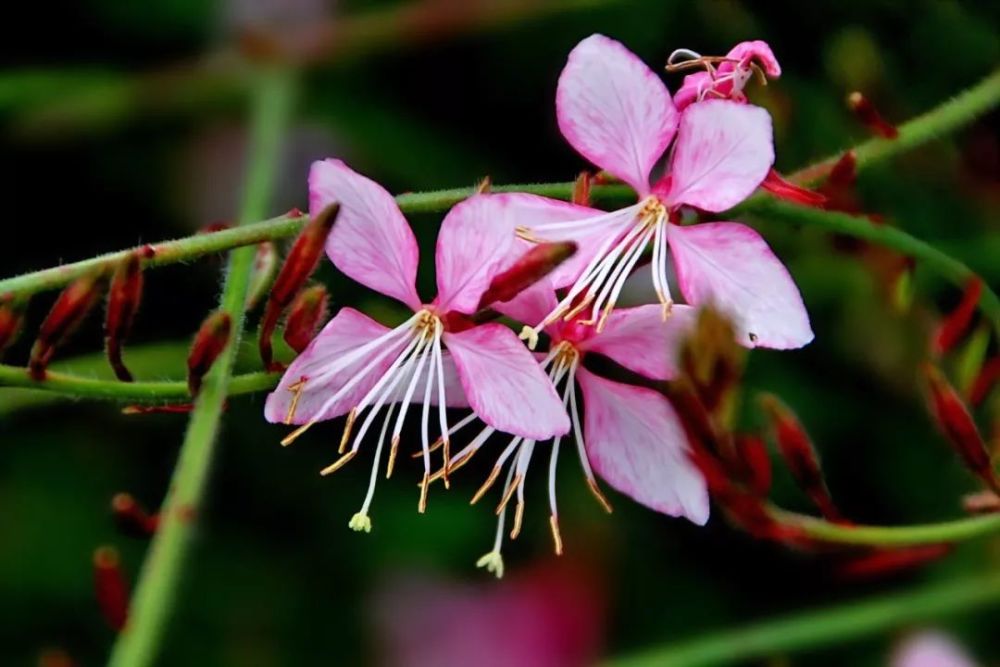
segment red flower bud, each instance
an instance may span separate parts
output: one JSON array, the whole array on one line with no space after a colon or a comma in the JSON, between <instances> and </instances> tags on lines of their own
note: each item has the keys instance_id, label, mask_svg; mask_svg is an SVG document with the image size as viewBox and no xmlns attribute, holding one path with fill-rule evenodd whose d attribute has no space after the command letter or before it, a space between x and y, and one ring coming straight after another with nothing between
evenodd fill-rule
<instances>
[{"instance_id":1,"label":"red flower bud","mask_svg":"<svg viewBox=\"0 0 1000 667\"><path fill-rule=\"evenodd\" d=\"M24 309L23 304L19 302L15 299L13 294L7 294L0 297L0 357L2 357L3 352L15 341L20 333L23 322L23 315Z\"/></svg>"},{"instance_id":2,"label":"red flower bud","mask_svg":"<svg viewBox=\"0 0 1000 667\"><path fill-rule=\"evenodd\" d=\"M270 241L258 244L252 269L247 295L246 307L247 311L253 310L260 301L268 292L276 273L278 261L278 252L274 243Z\"/></svg>"},{"instance_id":3,"label":"red flower bud","mask_svg":"<svg viewBox=\"0 0 1000 667\"><path fill-rule=\"evenodd\" d=\"M938 355L944 354L954 348L966 334L974 317L978 303L982 293L983 283L978 277L973 277L967 282L960 302L943 321L938 328L933 340L933 352Z\"/></svg>"},{"instance_id":4,"label":"red flower bud","mask_svg":"<svg viewBox=\"0 0 1000 667\"><path fill-rule=\"evenodd\" d=\"M761 185L762 188L779 198L806 206L819 207L826 205L827 199L824 194L797 185L787 180L772 168L769 171Z\"/></svg>"},{"instance_id":5,"label":"red flower bud","mask_svg":"<svg viewBox=\"0 0 1000 667\"><path fill-rule=\"evenodd\" d=\"M205 319L195 337L188 356L188 387L192 396L196 396L200 390L203 378L225 348L229 341L231 333L231 318L229 314L223 311L216 311Z\"/></svg>"},{"instance_id":6,"label":"red flower bud","mask_svg":"<svg viewBox=\"0 0 1000 667\"><path fill-rule=\"evenodd\" d=\"M143 287L143 277L140 252L133 252L115 270L109 288L105 324L106 352L110 364L117 378L124 382L131 382L133 377L122 360L122 346L131 328L141 300Z\"/></svg>"},{"instance_id":7,"label":"red flower bud","mask_svg":"<svg viewBox=\"0 0 1000 667\"><path fill-rule=\"evenodd\" d=\"M321 285L316 285L302 291L296 298L290 308L284 331L284 341L299 354L307 347L326 318L327 314L328 298L327 290Z\"/></svg>"},{"instance_id":8,"label":"red flower bud","mask_svg":"<svg viewBox=\"0 0 1000 667\"><path fill-rule=\"evenodd\" d=\"M927 380L930 397L930 407L940 429L969 470L981 478L992 490L1000 492L1000 484L993 469L990 455L970 413L956 391L937 367L929 363L924 365L924 373Z\"/></svg>"},{"instance_id":9,"label":"red flower bud","mask_svg":"<svg viewBox=\"0 0 1000 667\"><path fill-rule=\"evenodd\" d=\"M752 435L740 435L735 437L734 444L736 458L740 465L741 477L747 486L753 493L762 498L766 498L770 490L772 479L772 471L770 458L766 444L762 438Z\"/></svg>"},{"instance_id":10,"label":"red flower bud","mask_svg":"<svg viewBox=\"0 0 1000 667\"><path fill-rule=\"evenodd\" d=\"M765 394L760 397L760 404L768 417L783 458L799 487L807 494L827 520L841 522L845 520L833 502L825 481L818 455L807 433L791 410L773 395Z\"/></svg>"},{"instance_id":11,"label":"red flower bud","mask_svg":"<svg viewBox=\"0 0 1000 667\"><path fill-rule=\"evenodd\" d=\"M121 567L120 558L117 550L109 546L103 546L96 550L93 558L95 593L102 615L110 627L117 631L121 631L127 622L129 599L128 585Z\"/></svg>"},{"instance_id":12,"label":"red flower bud","mask_svg":"<svg viewBox=\"0 0 1000 667\"><path fill-rule=\"evenodd\" d=\"M969 393L969 400L973 406L979 406L985 399L994 386L1000 381L1000 356L995 356L984 363L981 369L972 383Z\"/></svg>"},{"instance_id":13,"label":"red flower bud","mask_svg":"<svg viewBox=\"0 0 1000 667\"><path fill-rule=\"evenodd\" d=\"M71 336L89 313L99 298L105 282L104 272L100 270L80 277L70 284L62 291L43 322L32 350L29 366L32 377L38 380L44 380L46 369L57 347Z\"/></svg>"},{"instance_id":14,"label":"red flower bud","mask_svg":"<svg viewBox=\"0 0 1000 667\"><path fill-rule=\"evenodd\" d=\"M126 535L144 538L149 537L156 531L159 521L158 515L151 515L143 508L137 502L129 493L118 493L112 498L111 507L115 522L121 532Z\"/></svg>"},{"instance_id":15,"label":"red flower bud","mask_svg":"<svg viewBox=\"0 0 1000 667\"><path fill-rule=\"evenodd\" d=\"M229 222L220 220L209 223L198 229L196 233L199 235L204 234L209 234L230 229L233 225Z\"/></svg>"},{"instance_id":16,"label":"red flower bud","mask_svg":"<svg viewBox=\"0 0 1000 667\"><path fill-rule=\"evenodd\" d=\"M571 200L573 204L590 207L591 203L591 187L592 177L589 171L584 171L580 173L575 181Z\"/></svg>"},{"instance_id":17,"label":"red flower bud","mask_svg":"<svg viewBox=\"0 0 1000 667\"><path fill-rule=\"evenodd\" d=\"M865 126L875 135L887 139L896 139L899 133L897 128L883 119L881 115L875 107L862 93L855 91L848 96L847 101L848 106Z\"/></svg>"},{"instance_id":18,"label":"red flower bud","mask_svg":"<svg viewBox=\"0 0 1000 667\"><path fill-rule=\"evenodd\" d=\"M308 223L295 241L273 284L262 320L258 341L261 358L267 370L281 370L281 365L274 362L271 338L283 311L289 305L316 268L340 209L339 204L334 203L324 209Z\"/></svg>"},{"instance_id":19,"label":"red flower bud","mask_svg":"<svg viewBox=\"0 0 1000 667\"><path fill-rule=\"evenodd\" d=\"M889 549L877 549L859 556L851 556L841 561L837 568L838 573L842 578L857 579L865 579L882 577L913 569L942 558L950 552L952 548L950 544L931 544Z\"/></svg>"},{"instance_id":20,"label":"red flower bud","mask_svg":"<svg viewBox=\"0 0 1000 667\"><path fill-rule=\"evenodd\" d=\"M577 246L574 242L539 243L520 257L511 268L495 276L480 300L479 308L484 308L495 302L507 302L546 276L576 252Z\"/></svg>"}]
</instances>

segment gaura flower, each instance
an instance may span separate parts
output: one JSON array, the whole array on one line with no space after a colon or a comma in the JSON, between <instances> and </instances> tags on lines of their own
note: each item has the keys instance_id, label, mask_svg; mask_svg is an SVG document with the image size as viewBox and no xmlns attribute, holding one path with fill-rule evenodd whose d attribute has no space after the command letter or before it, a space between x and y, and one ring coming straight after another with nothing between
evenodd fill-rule
<instances>
[{"instance_id":1,"label":"gaura flower","mask_svg":"<svg viewBox=\"0 0 1000 667\"><path fill-rule=\"evenodd\" d=\"M551 322L545 329L551 340L550 352L538 355L542 367L561 396L571 418L576 449L588 485L607 512L612 509L597 485L595 474L635 501L671 516L682 516L702 526L709 517L708 493L703 477L688 457L685 432L669 401L656 391L605 379L584 368L581 361L590 352L605 355L625 368L654 380L672 379L677 371L674 353L681 339L694 323L696 313L690 306L678 305L668 323L662 322L659 304L615 310L608 318L602 334L576 320ZM502 452L487 479L471 500L476 503L492 486L508 465L504 490L496 510L499 520L493 549L477 563L500 576L504 568L501 554L507 505L517 495L511 539L518 537L523 519L525 478L535 449L541 439L514 435ZM556 296L552 289L535 289L510 304L494 306L522 322L537 322L556 306ZM556 493L556 471L562 436L554 437L549 453L548 490L551 529L556 553L562 553ZM488 426L451 460L451 471L465 464L498 429ZM470 418L455 425L452 433L474 420ZM576 398L579 387L582 400Z\"/></svg>"},{"instance_id":2,"label":"gaura flower","mask_svg":"<svg viewBox=\"0 0 1000 667\"><path fill-rule=\"evenodd\" d=\"M492 427L527 438L544 439L568 432L569 418L548 378L511 330L497 323L475 325L468 316L475 312L494 275L508 267L512 237L509 223L493 224L504 213L502 204L478 195L457 204L442 220L436 254L438 296L430 303L422 303L414 286L419 257L416 239L392 196L378 184L333 159L314 163L310 173L310 207L315 213L335 201L341 205L340 217L328 239L326 252L337 268L351 278L408 306L414 314L393 330L350 308L341 310L294 361L267 400L265 414L268 421L303 425L282 442L287 445L314 423L347 414L347 421L340 445L341 458L321 472L331 474L353 458L379 413L385 408L367 495L360 511L349 521L352 529L370 531L369 511L383 448L396 405L400 406L391 430L387 477L391 474L409 404L422 403L421 428L425 471L418 509L424 512L430 470L429 439L431 405L438 405L438 422L447 460L449 451L446 407L471 406L477 416ZM351 441L353 425L367 410L367 414Z\"/></svg>"},{"instance_id":3,"label":"gaura flower","mask_svg":"<svg viewBox=\"0 0 1000 667\"><path fill-rule=\"evenodd\" d=\"M673 306L667 278L668 246L682 293L689 305L713 305L734 320L741 344L785 349L803 346L814 338L801 297L790 275L757 232L736 222L716 222L687 226L677 224L682 206L713 212L725 211L749 196L766 177L774 158L770 117L764 109L727 100L706 100L678 113L663 82L619 42L595 34L575 46L560 77L557 93L557 115L561 132L580 154L635 188L640 202L611 213L594 211L588 216L564 222L533 221L531 210L552 206L543 198L520 194L525 209L518 233L524 240L574 240L581 250L552 276L555 287L570 286L567 294L539 325L521 333L531 343L541 329L561 318L569 320L590 309L584 321L602 329L630 272L652 244L652 279L665 319ZM666 175L650 186L650 172L673 141Z\"/></svg>"},{"instance_id":4,"label":"gaura flower","mask_svg":"<svg viewBox=\"0 0 1000 667\"><path fill-rule=\"evenodd\" d=\"M676 108L681 112L694 102L700 102L706 99L728 99L740 102L748 101L743 90L755 73L765 85L768 78L780 78L781 68L768 43L758 40L738 43L726 56L718 57L704 56L687 49L679 49L673 52L668 60L667 71L676 71L702 66L706 70L687 75L672 100Z\"/></svg>"},{"instance_id":5,"label":"gaura flower","mask_svg":"<svg viewBox=\"0 0 1000 667\"><path fill-rule=\"evenodd\" d=\"M897 647L890 661L890 667L976 667L975 663L961 647L949 636L939 631L928 630L910 636Z\"/></svg>"}]
</instances>

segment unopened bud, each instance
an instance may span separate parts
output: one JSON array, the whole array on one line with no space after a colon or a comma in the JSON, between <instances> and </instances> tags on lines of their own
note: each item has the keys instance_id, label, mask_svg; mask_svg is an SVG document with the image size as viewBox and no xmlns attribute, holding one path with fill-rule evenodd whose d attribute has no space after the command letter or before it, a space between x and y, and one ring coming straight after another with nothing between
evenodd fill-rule
<instances>
[{"instance_id":1,"label":"unopened bud","mask_svg":"<svg viewBox=\"0 0 1000 667\"><path fill-rule=\"evenodd\" d=\"M143 288L143 277L140 252L133 252L116 268L109 287L105 323L106 354L109 362L117 378L124 382L130 382L134 379L122 360L122 346L130 331L141 300Z\"/></svg>"},{"instance_id":2,"label":"unopened bud","mask_svg":"<svg viewBox=\"0 0 1000 667\"><path fill-rule=\"evenodd\" d=\"M753 435L738 435L733 442L737 459L740 465L741 477L747 486L753 493L762 498L766 498L771 488L772 476L772 471L770 458L765 441L761 438Z\"/></svg>"},{"instance_id":3,"label":"unopened bud","mask_svg":"<svg viewBox=\"0 0 1000 667\"><path fill-rule=\"evenodd\" d=\"M931 410L940 429L969 470L982 479L992 490L1000 492L1000 482L996 477L988 450L968 409L955 390L937 367L929 363L924 365L924 372L928 385Z\"/></svg>"},{"instance_id":4,"label":"unopened bud","mask_svg":"<svg viewBox=\"0 0 1000 667\"><path fill-rule=\"evenodd\" d=\"M914 569L944 557L951 551L951 544L930 544L888 549L878 549L859 556L853 556L841 561L837 568L840 577L852 579L868 579L888 576Z\"/></svg>"},{"instance_id":5,"label":"unopened bud","mask_svg":"<svg viewBox=\"0 0 1000 667\"><path fill-rule=\"evenodd\" d=\"M291 302L314 271L325 247L326 241L339 213L340 207L336 202L325 208L308 223L295 241L273 284L261 323L258 345L262 360L267 370L280 370L280 365L274 362L271 338L283 311Z\"/></svg>"},{"instance_id":6,"label":"unopened bud","mask_svg":"<svg viewBox=\"0 0 1000 667\"><path fill-rule=\"evenodd\" d=\"M772 168L761 183L761 187L778 198L805 206L818 207L824 206L828 199L822 193L799 186L787 180Z\"/></svg>"},{"instance_id":7,"label":"unopened bud","mask_svg":"<svg viewBox=\"0 0 1000 667\"><path fill-rule=\"evenodd\" d=\"M0 295L0 358L4 351L16 340L20 333L23 322L24 305L16 300L13 294Z\"/></svg>"},{"instance_id":8,"label":"unopened bud","mask_svg":"<svg viewBox=\"0 0 1000 667\"><path fill-rule=\"evenodd\" d=\"M223 311L216 311L205 319L195 337L187 359L188 369L188 387L192 396L196 396L200 390L203 379L215 361L225 348L229 341L231 333L231 318L229 314Z\"/></svg>"},{"instance_id":9,"label":"unopened bud","mask_svg":"<svg viewBox=\"0 0 1000 667\"><path fill-rule=\"evenodd\" d=\"M57 347L68 339L84 320L98 300L105 283L104 272L99 270L80 277L65 288L60 294L42 324L32 350L29 365L31 375L37 380L43 380L48 365Z\"/></svg>"},{"instance_id":10,"label":"unopened bud","mask_svg":"<svg viewBox=\"0 0 1000 667\"><path fill-rule=\"evenodd\" d=\"M848 96L847 101L848 106L865 126L875 135L887 139L896 139L899 134L898 129L884 119L875 107L862 93L855 91Z\"/></svg>"},{"instance_id":11,"label":"unopened bud","mask_svg":"<svg viewBox=\"0 0 1000 667\"><path fill-rule=\"evenodd\" d=\"M252 311L268 292L276 273L278 264L278 253L276 245L272 242L268 241L258 245L256 251L248 288L246 307L247 311Z\"/></svg>"},{"instance_id":12,"label":"unopened bud","mask_svg":"<svg viewBox=\"0 0 1000 667\"><path fill-rule=\"evenodd\" d=\"M129 493L118 493L112 498L111 509L117 526L122 533L129 536L145 538L150 536L156 531L159 521L158 516L149 514Z\"/></svg>"},{"instance_id":13,"label":"unopened bud","mask_svg":"<svg viewBox=\"0 0 1000 667\"><path fill-rule=\"evenodd\" d=\"M833 502L826 484L818 455L808 435L794 413L775 396L768 394L760 396L760 404L768 417L776 440L782 455L795 481L810 498L825 518L832 521L843 522L843 517Z\"/></svg>"},{"instance_id":14,"label":"unopened bud","mask_svg":"<svg viewBox=\"0 0 1000 667\"><path fill-rule=\"evenodd\" d=\"M591 187L592 177L589 171L583 171L578 176L574 183L571 202L574 204L582 206L591 206Z\"/></svg>"},{"instance_id":15,"label":"unopened bud","mask_svg":"<svg viewBox=\"0 0 1000 667\"><path fill-rule=\"evenodd\" d=\"M95 595L102 615L110 627L117 631L121 631L127 622L129 599L129 592L128 587L117 550L109 546L102 546L95 551L93 558Z\"/></svg>"},{"instance_id":16,"label":"unopened bud","mask_svg":"<svg viewBox=\"0 0 1000 667\"><path fill-rule=\"evenodd\" d=\"M321 285L316 285L302 291L293 302L290 308L284 331L284 341L299 354L307 347L326 318L327 314L328 298L327 290Z\"/></svg>"},{"instance_id":17,"label":"unopened bud","mask_svg":"<svg viewBox=\"0 0 1000 667\"><path fill-rule=\"evenodd\" d=\"M966 284L960 302L942 322L934 335L933 350L935 354L940 355L950 351L965 336L972 322L982 291L983 285L982 280L977 277L973 277Z\"/></svg>"},{"instance_id":18,"label":"unopened bud","mask_svg":"<svg viewBox=\"0 0 1000 667\"><path fill-rule=\"evenodd\" d=\"M973 406L979 406L985 399L1000 380L1000 356L995 356L985 362L973 381L969 393L969 400Z\"/></svg>"},{"instance_id":19,"label":"unopened bud","mask_svg":"<svg viewBox=\"0 0 1000 667\"><path fill-rule=\"evenodd\" d=\"M557 243L542 243L535 245L517 260L511 268L495 276L480 300L479 308L484 308L495 302L508 302L526 289L545 277L577 251L577 245L572 242L559 242Z\"/></svg>"}]
</instances>

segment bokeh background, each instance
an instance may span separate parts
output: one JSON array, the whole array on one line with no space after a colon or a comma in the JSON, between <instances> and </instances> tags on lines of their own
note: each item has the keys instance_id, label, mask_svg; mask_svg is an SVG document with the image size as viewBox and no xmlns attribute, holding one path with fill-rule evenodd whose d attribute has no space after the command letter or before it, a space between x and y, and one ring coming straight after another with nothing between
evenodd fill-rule
<instances>
[{"instance_id":1,"label":"bokeh background","mask_svg":"<svg viewBox=\"0 0 1000 667\"><path fill-rule=\"evenodd\" d=\"M272 213L307 204L305 178L310 160L337 155L396 192L468 185L488 174L498 183L568 180L586 166L557 133L553 100L557 76L572 45L595 31L619 38L655 68L678 46L718 55L743 39L767 39L785 68L783 78L751 93L774 114L779 169L788 172L869 136L843 104L846 93L860 89L892 120L904 121L978 81L1000 62L1000 5L995 2L848 0L836 3L638 0L455 1L193 0L57 0L18 4L20 19L3 22L0 44L0 160L4 213L0 271L5 277L141 242L181 236L235 216L244 177L247 57L290 48L303 62ZM978 540L924 569L873 582L846 582L833 576L830 560L754 541L716 517L702 530L614 497L615 513L607 517L589 495L572 456L562 457L560 510L568 556L553 564L541 474L530 485L525 531L506 551L509 579L499 586L473 563L490 548L495 523L488 507L469 507L468 499L492 465L486 453L445 493L432 493L427 515L416 514L418 468L410 463L377 490L371 535L355 535L345 525L365 494L367 458L326 479L316 473L333 459L341 423L323 423L286 450L277 445L284 429L262 422L263 395L231 400L195 545L164 646L162 665L418 664L418 653L458 633L481 659L513 641L544 655L553 636L570 645L568 664L578 664L790 612L900 589L1000 564L1000 542ZM817 230L753 220L789 266L803 292L818 338L803 351L752 353L746 389L775 391L796 410L821 450L834 496L852 519L896 525L957 517L962 494L976 487L930 424L916 381L929 330L959 293L917 267L915 300L904 309L887 297L885 276L865 257ZM124 490L154 508L164 495L186 423L184 415L123 416L118 405L60 400L27 391L0 390L0 665L32 665L45 648L60 647L81 666L103 663L114 636L96 610L91 555L98 544L116 545L131 577L138 571L148 542L118 534L109 512L110 497ZM1000 286L999 163L995 112L953 135L866 172L858 186L864 207L951 253ZM125 357L141 379L180 378L189 337L217 300L220 261L214 258L148 273L146 298ZM773 661L774 665L884 665L897 633ZM941 620L983 664L1000 664L1000 609ZM350 304L390 323L401 316L388 301L356 288L325 264L317 277L330 287L335 308ZM96 316L59 356L64 369L106 377ZM413 216L425 259L420 288L432 290L431 254L439 216ZM778 473L775 499L788 508L811 509L785 473ZM27 327L37 327L54 296L45 294L31 303ZM25 363L30 334L5 359ZM749 400L740 419L749 428L761 421ZM239 367L254 370L259 362L248 352Z\"/></svg>"}]
</instances>

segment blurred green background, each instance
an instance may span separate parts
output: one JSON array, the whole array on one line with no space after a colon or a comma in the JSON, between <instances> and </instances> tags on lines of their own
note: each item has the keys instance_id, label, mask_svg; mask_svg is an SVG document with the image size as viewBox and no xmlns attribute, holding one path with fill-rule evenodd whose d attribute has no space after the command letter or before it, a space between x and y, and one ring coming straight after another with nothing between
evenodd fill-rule
<instances>
[{"instance_id":1,"label":"blurred green background","mask_svg":"<svg viewBox=\"0 0 1000 667\"><path fill-rule=\"evenodd\" d=\"M233 45L258 52L285 40L304 51L295 117L287 137L273 214L307 203L305 177L310 160L337 155L395 192L470 185L488 173L496 183L568 180L586 166L559 135L554 119L554 85L569 49L593 31L619 38L655 68L678 46L720 55L741 39L767 39L784 67L783 78L750 93L774 114L779 171L788 172L868 137L843 103L846 93L860 89L892 120L903 121L975 83L1000 62L1000 3L990 2L847 0L837 3L708 1L354 2L59 0L19 4L20 19L5 22L0 48L8 67L0 76L0 150L6 240L0 247L3 277L139 243L183 235L236 214L244 161L247 69ZM406 461L401 475L377 487L371 535L355 535L345 525L362 500L368 474L367 459L325 479L316 472L334 459L340 421L318 426L287 450L277 445L285 429L263 423L261 395L231 400L195 547L164 646L162 665L248 665L370 664L386 657L387 630L374 621L373 602L398 573L428 572L439 578L493 584L473 563L492 544L493 512L467 502L492 465L488 453L466 469L449 493L432 493L427 515L416 514L418 468ZM816 230L754 220L797 279L813 320L817 341L799 352L753 352L746 389L775 391L796 410L822 451L833 496L856 521L894 525L960 516L960 497L976 487L933 428L916 387L917 369L936 316L957 302L958 291L917 268L917 300L905 313L888 306L878 273ZM97 613L90 558L97 545L114 544L134 578L148 543L118 534L107 508L114 493L126 490L153 508L164 494L186 423L184 415L123 416L114 404L45 400L25 391L0 390L0 665L31 665L46 646L63 648L80 666L103 663L114 636ZM846 583L832 576L830 560L757 542L715 518L702 530L614 497L615 514L605 516L587 492L574 460L565 455L560 476L561 523L569 558L589 564L587 583L606 604L596 642L615 655L763 618L1000 566L1000 541L972 541L927 569L878 582ZM866 172L858 186L866 208L965 261L995 287L1000 286L1000 163L995 112L953 135ZM188 339L218 298L218 259L148 272L146 297L125 357L142 379L180 378ZM525 531L505 552L513 576L551 553L541 474L530 487ZM884 665L895 634L795 656L774 665ZM1000 660L1000 609L943 621L984 665ZM352 286L325 264L318 276L330 287L335 308L350 304L388 322L399 316L388 301ZM425 263L420 289L432 290L431 256L438 216L413 216ZM102 344L96 316L58 358L93 355ZM785 507L810 510L786 474L779 473L774 498ZM42 295L28 309L28 331L36 329L54 296ZM85 375L108 375L97 355L69 365ZM25 363L30 334L6 356L7 363ZM750 403L742 416L747 426L760 421ZM252 353L240 367L256 368Z\"/></svg>"}]
</instances>

